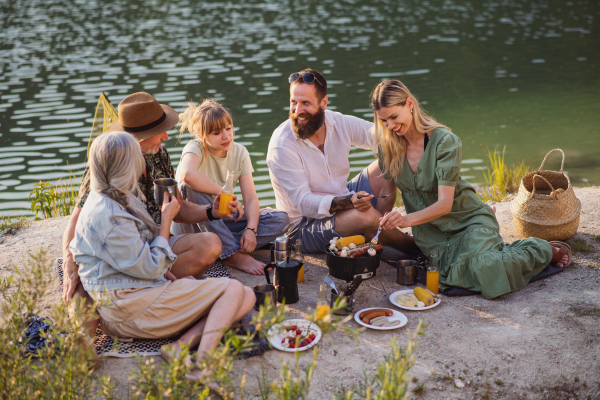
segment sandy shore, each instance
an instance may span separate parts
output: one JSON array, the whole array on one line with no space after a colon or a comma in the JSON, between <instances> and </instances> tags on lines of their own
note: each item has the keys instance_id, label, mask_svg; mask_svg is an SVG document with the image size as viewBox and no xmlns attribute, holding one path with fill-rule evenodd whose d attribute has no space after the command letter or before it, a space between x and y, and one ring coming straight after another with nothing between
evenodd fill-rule
<instances>
[{"instance_id":1,"label":"sandy shore","mask_svg":"<svg viewBox=\"0 0 600 400\"><path fill-rule=\"evenodd\" d=\"M410 389L423 384L423 391L419 394L411 393L411 398L435 399L482 398L521 399L600 399L600 242L596 236L600 234L600 188L576 188L576 193L583 206L580 224L575 239L583 239L594 252L574 254L574 264L562 273L529 285L521 291L505 295L493 300L485 300L478 296L453 298L443 297L440 307L424 312L407 312L408 326L394 331L364 331L358 344L340 333L335 333L320 342L318 364L309 395L313 399L329 399L341 382L350 384L359 380L363 370L373 371L389 350L388 341L395 334L403 344L407 339L407 329L414 330L420 318L430 324L415 353L417 362L411 372L416 382L411 382ZM5 236L0 246L0 276L11 273L10 265L21 265L28 253L45 247L52 258L61 256L61 238L69 217L33 222L14 235ZM393 307L386 296L405 287L395 283L395 269L382 262L376 277L366 282L356 291L357 309L378 306ZM310 306L314 308L318 295L318 286L328 271L322 255L309 255L305 282L299 285L300 302L287 307L289 318L302 317ZM270 351L263 356L237 362L237 372L247 374L247 393L258 393L257 380L264 368L270 383L279 376L280 357L293 357L277 351ZM137 367L135 359L104 358L97 373L109 375L118 385L120 398L131 398L131 384L128 380L129 371ZM520 238L514 228L508 202L496 204L503 239L509 243ZM265 282L263 278L232 271L233 276L249 286ZM60 292L58 286L39 306L43 310L60 301ZM268 261L268 251L257 251L254 256L263 261ZM464 389L455 387L456 378L465 383ZM313 356L310 351L300 362L305 363ZM351 320L350 325L357 328L357 324Z\"/></svg>"}]
</instances>

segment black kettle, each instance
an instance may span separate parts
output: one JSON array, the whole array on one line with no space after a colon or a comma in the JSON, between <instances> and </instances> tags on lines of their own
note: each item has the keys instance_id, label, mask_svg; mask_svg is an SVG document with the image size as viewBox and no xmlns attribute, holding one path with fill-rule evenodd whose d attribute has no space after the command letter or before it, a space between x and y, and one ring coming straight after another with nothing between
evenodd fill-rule
<instances>
[{"instance_id":1,"label":"black kettle","mask_svg":"<svg viewBox=\"0 0 600 400\"><path fill-rule=\"evenodd\" d=\"M303 264L293 260L291 261L289 259L281 261L276 264L272 263L267 264L264 268L266 279L268 284L272 284L276 286L277 300L280 303L292 304L299 301L298 284L297 285L298 274ZM273 283L271 283L269 269L273 269L274 271Z\"/></svg>"}]
</instances>

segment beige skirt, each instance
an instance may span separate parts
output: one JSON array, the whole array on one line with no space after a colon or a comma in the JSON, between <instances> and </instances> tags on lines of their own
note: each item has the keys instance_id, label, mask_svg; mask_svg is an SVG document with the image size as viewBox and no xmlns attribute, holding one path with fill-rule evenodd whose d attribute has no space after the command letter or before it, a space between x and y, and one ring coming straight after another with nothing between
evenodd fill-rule
<instances>
[{"instance_id":1,"label":"beige skirt","mask_svg":"<svg viewBox=\"0 0 600 400\"><path fill-rule=\"evenodd\" d=\"M230 281L227 277L201 280L179 279L159 287L113 290L101 293L103 298L112 301L110 305L97 308L101 318L101 325L104 333L113 337L128 338L148 338L155 339L172 337L180 333L208 314L212 306L224 293Z\"/></svg>"}]
</instances>

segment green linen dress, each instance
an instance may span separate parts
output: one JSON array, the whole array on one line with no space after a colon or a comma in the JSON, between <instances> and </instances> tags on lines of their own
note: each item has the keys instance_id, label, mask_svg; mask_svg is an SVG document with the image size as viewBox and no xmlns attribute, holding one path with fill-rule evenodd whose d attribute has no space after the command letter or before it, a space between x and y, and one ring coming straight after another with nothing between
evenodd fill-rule
<instances>
[{"instance_id":1,"label":"green linen dress","mask_svg":"<svg viewBox=\"0 0 600 400\"><path fill-rule=\"evenodd\" d=\"M426 256L432 251L437 251L440 274L440 285L442 289L451 286L464 288L482 293L483 298L489 299L523 288L533 276L537 274L548 265L552 257L552 249L548 242L534 238L518 240L509 245L505 245L499 233L499 224L492 209L480 200L472 186L460 177L460 168L462 157L462 147L460 139L448 130L443 128L437 128L432 132L427 146L418 166L416 173L412 173L406 160L402 172L394 178L396 186L400 189L407 213L423 210L438 201L438 185L455 187L454 199L450 213L428 223L411 227L417 245ZM379 165L382 170L383 152L379 149Z\"/></svg>"}]
</instances>

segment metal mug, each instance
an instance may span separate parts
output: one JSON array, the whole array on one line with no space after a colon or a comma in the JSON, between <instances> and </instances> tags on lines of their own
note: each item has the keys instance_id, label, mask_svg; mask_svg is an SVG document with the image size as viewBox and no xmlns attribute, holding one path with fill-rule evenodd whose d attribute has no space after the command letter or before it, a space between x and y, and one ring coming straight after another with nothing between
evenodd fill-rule
<instances>
[{"instance_id":1,"label":"metal mug","mask_svg":"<svg viewBox=\"0 0 600 400\"><path fill-rule=\"evenodd\" d=\"M397 283L404 285L415 285L421 277L424 272L424 268L421 266L419 266L417 262L413 260L400 260L396 262L397 268Z\"/></svg>"},{"instance_id":2,"label":"metal mug","mask_svg":"<svg viewBox=\"0 0 600 400\"><path fill-rule=\"evenodd\" d=\"M354 308L355 302L355 298L351 297L343 296L342 297L346 302L346 306L341 308L333 313L336 315L348 315L352 313ZM339 296L332 288L331 291L331 295L330 306L332 309L334 305Z\"/></svg>"},{"instance_id":3,"label":"metal mug","mask_svg":"<svg viewBox=\"0 0 600 400\"><path fill-rule=\"evenodd\" d=\"M276 288L274 285L266 284L261 284L253 287L254 292L256 297L256 301L254 307L257 311L261 305L265 305L265 301L269 303L274 307L276 306Z\"/></svg>"},{"instance_id":4,"label":"metal mug","mask_svg":"<svg viewBox=\"0 0 600 400\"><path fill-rule=\"evenodd\" d=\"M161 208L163 201L165 192L168 192L171 196L175 196L175 198L179 198L178 194L179 194L177 186L177 180L170 178L160 178L155 180L154 181L154 196L156 204Z\"/></svg>"}]
</instances>

